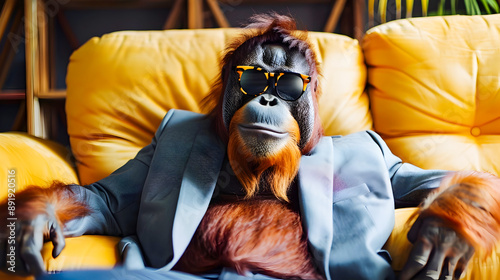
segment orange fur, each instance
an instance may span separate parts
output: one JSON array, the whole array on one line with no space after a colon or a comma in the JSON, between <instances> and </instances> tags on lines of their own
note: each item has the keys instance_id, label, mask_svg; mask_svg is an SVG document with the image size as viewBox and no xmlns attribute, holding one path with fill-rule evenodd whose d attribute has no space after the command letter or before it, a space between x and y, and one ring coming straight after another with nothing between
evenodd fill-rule
<instances>
[{"instance_id":1,"label":"orange fur","mask_svg":"<svg viewBox=\"0 0 500 280\"><path fill-rule=\"evenodd\" d=\"M240 202L215 205L209 208L189 246L177 265L175 269L195 274L205 272L220 267L233 267L240 275L250 271L263 273L278 278L323 279L316 271L308 252L307 241L301 225L300 216L295 212L291 210L283 203L276 200L245 200Z\"/></svg>"},{"instance_id":2,"label":"orange fur","mask_svg":"<svg viewBox=\"0 0 500 280\"><path fill-rule=\"evenodd\" d=\"M46 206L52 205L58 222L62 226L70 220L88 215L90 211L86 205L80 202L75 201L72 196L73 192L66 184L55 180L50 187L45 188L38 186L29 186L24 190L16 194L16 209L15 213L18 220L33 220L37 215L44 214L49 215L50 208ZM5 207L1 209L7 209Z\"/></svg>"},{"instance_id":3,"label":"orange fur","mask_svg":"<svg viewBox=\"0 0 500 280\"><path fill-rule=\"evenodd\" d=\"M273 154L262 157L255 157L247 147L238 131L237 125L242 122L242 113L246 107L241 107L235 114L230 126L230 137L228 145L228 158L235 174L245 189L247 194L247 198L254 196L258 191L262 182L261 178L265 178L265 186L269 188L278 199L288 201L287 192L298 171L301 154L298 144L300 137L299 127L296 121L292 117L289 123L287 130L291 138L283 148Z\"/></svg>"},{"instance_id":4,"label":"orange fur","mask_svg":"<svg viewBox=\"0 0 500 280\"><path fill-rule=\"evenodd\" d=\"M436 216L442 219L445 224L453 229L467 239L472 246L478 251L485 252L487 256L496 244L500 237L500 178L487 173L472 172L457 172L450 176L444 178L439 188L428 197L422 204L419 210L415 213L410 221L419 216L423 218L430 216Z\"/></svg>"}]
</instances>

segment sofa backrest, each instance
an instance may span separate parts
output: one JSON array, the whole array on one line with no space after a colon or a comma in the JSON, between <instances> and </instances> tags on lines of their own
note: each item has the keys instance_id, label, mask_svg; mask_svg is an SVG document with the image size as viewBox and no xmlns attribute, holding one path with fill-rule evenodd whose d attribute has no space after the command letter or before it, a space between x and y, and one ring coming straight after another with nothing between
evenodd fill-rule
<instances>
[{"instance_id":1,"label":"sofa backrest","mask_svg":"<svg viewBox=\"0 0 500 280\"><path fill-rule=\"evenodd\" d=\"M362 43L368 71L368 87L375 130L383 136L393 152L405 160L423 168L434 168L456 170L483 170L500 175L500 14L484 16L455 16L418 18L395 21L374 28L368 31Z\"/></svg>"},{"instance_id":2,"label":"sofa backrest","mask_svg":"<svg viewBox=\"0 0 500 280\"><path fill-rule=\"evenodd\" d=\"M118 32L91 39L72 55L68 67L66 108L69 134L73 152L76 158L81 184L87 184L103 178L135 156L138 150L149 143L166 111L175 108L201 112L200 102L208 93L212 83L219 71L219 60L227 42L242 30L236 29L205 29L201 30L138 31ZM327 135L347 134L371 128L372 123L367 96L364 92L366 77L366 70L361 50L357 41L341 35L311 32L309 37L316 49L323 72L321 83L323 94L320 100L320 114Z\"/></svg>"}]
</instances>

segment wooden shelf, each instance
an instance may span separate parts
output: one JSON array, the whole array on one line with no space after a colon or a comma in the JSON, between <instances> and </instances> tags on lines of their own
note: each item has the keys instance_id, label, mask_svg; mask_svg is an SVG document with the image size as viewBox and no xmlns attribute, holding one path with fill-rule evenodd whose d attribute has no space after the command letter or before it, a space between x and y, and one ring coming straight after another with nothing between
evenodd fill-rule
<instances>
[{"instance_id":1,"label":"wooden shelf","mask_svg":"<svg viewBox=\"0 0 500 280\"><path fill-rule=\"evenodd\" d=\"M141 8L155 8L170 7L175 0L107 0L103 1L99 0L73 0L63 5L65 8L80 9L92 9L115 8L134 8L132 9Z\"/></svg>"},{"instance_id":2,"label":"wooden shelf","mask_svg":"<svg viewBox=\"0 0 500 280\"><path fill-rule=\"evenodd\" d=\"M26 97L26 93L22 90L3 90L1 91L0 92L0 100L24 100ZM64 90L48 90L50 91L38 93L38 98L43 99L65 99L66 95L66 91Z\"/></svg>"},{"instance_id":3,"label":"wooden shelf","mask_svg":"<svg viewBox=\"0 0 500 280\"><path fill-rule=\"evenodd\" d=\"M38 98L45 99L64 99L66 96L66 91L64 90L48 90L50 91L42 92L38 93Z\"/></svg>"},{"instance_id":4,"label":"wooden shelf","mask_svg":"<svg viewBox=\"0 0 500 280\"><path fill-rule=\"evenodd\" d=\"M91 9L114 8L166 8L170 7L174 4L175 0L100 0L72 0L63 6L67 8L80 9L78 8L86 9L93 8ZM243 5L261 5L278 4L276 5L285 4L329 4L333 2L330 0L308 0L307 2L302 0L237 0L239 1L231 0L218 0L223 5L228 5L232 6Z\"/></svg>"},{"instance_id":5,"label":"wooden shelf","mask_svg":"<svg viewBox=\"0 0 500 280\"><path fill-rule=\"evenodd\" d=\"M4 91L0 91L0 100L24 100L26 96L26 94L24 91L16 90L2 90Z\"/></svg>"}]
</instances>

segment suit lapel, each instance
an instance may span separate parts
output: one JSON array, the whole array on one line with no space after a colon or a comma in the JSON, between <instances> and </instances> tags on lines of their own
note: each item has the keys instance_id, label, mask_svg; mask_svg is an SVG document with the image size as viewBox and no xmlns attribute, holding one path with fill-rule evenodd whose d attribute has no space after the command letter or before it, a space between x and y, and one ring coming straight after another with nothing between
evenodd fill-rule
<instances>
[{"instance_id":1,"label":"suit lapel","mask_svg":"<svg viewBox=\"0 0 500 280\"><path fill-rule=\"evenodd\" d=\"M327 137L323 137L309 156L302 156L299 171L298 178L299 200L301 204L301 210L303 223L308 235L308 239L310 243L312 254L317 264L321 270L330 279L328 271L328 265L331 246L333 238L332 204L333 198L333 147L331 138Z\"/></svg>"},{"instance_id":2,"label":"suit lapel","mask_svg":"<svg viewBox=\"0 0 500 280\"><path fill-rule=\"evenodd\" d=\"M170 269L175 265L187 247L190 241L203 217L210 203L225 154L225 147L215 134L203 128L197 135L186 166L183 176L172 229L173 259L164 269Z\"/></svg>"}]
</instances>

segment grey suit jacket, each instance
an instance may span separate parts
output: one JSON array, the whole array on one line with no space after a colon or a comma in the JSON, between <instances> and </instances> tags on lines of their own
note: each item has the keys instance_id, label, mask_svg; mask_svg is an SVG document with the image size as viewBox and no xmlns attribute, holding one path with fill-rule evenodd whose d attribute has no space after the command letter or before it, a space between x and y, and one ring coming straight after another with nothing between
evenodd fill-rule
<instances>
[{"instance_id":1,"label":"grey suit jacket","mask_svg":"<svg viewBox=\"0 0 500 280\"><path fill-rule=\"evenodd\" d=\"M438 186L446 171L424 170L405 163L392 154L381 138L373 132L367 131L343 137L323 137L310 154L302 156L297 180L300 209L304 227L307 232L311 251L318 268L330 279L389 279L395 277L388 260L387 253L381 250L394 226L394 207L417 205L430 190ZM95 210L91 216L70 222L67 226L67 235L98 234L122 236L137 235L148 266L162 270L170 270L177 262L188 245L213 196L218 194L223 185L217 183L219 177L227 175L229 171L222 168L225 157L225 146L214 133L207 116L179 110L169 110L150 145L143 148L136 157L104 179L85 187L74 186L73 189L80 199L88 203Z\"/></svg>"}]
</instances>

